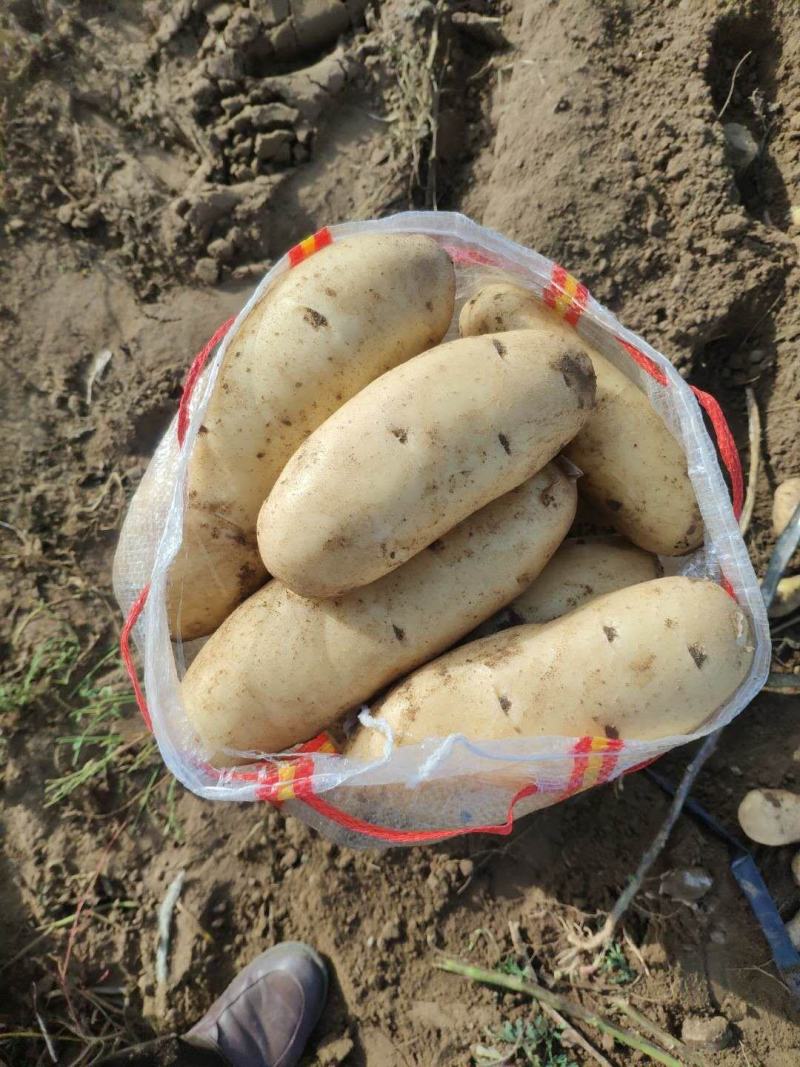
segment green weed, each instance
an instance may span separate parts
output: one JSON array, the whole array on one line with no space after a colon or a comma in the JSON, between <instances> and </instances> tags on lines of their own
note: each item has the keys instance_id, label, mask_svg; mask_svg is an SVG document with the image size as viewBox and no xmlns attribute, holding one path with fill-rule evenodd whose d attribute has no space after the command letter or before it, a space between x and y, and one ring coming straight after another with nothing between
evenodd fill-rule
<instances>
[{"instance_id":1,"label":"green weed","mask_svg":"<svg viewBox=\"0 0 800 1067\"><path fill-rule=\"evenodd\" d=\"M57 751L67 755L69 770L61 776L48 780L45 785L45 807L59 803L112 768L120 773L131 774L143 768L152 770L157 754L154 742L144 729L126 739L121 729L133 704L129 685L123 673L116 649L108 651L74 686L69 687L60 699L73 730L56 738ZM147 785L144 800L149 798L152 785Z\"/></svg>"},{"instance_id":2,"label":"green weed","mask_svg":"<svg viewBox=\"0 0 800 1067\"><path fill-rule=\"evenodd\" d=\"M625 985L635 980L639 973L630 964L620 943L615 941L609 945L604 954L600 969L602 973L606 974L609 982L618 985Z\"/></svg>"},{"instance_id":3,"label":"green weed","mask_svg":"<svg viewBox=\"0 0 800 1067\"><path fill-rule=\"evenodd\" d=\"M474 1062L479 1067L489 1067L493 1064L525 1064L531 1067L579 1067L561 1045L561 1029L541 1014L536 1014L532 1019L507 1021L498 1028L488 1028L486 1034L492 1045L476 1044L472 1050Z\"/></svg>"},{"instance_id":4,"label":"green weed","mask_svg":"<svg viewBox=\"0 0 800 1067\"><path fill-rule=\"evenodd\" d=\"M47 639L36 648L27 665L21 671L7 675L0 683L0 713L26 710L48 691L57 692L68 685L80 658L80 649L76 636L70 631L65 635Z\"/></svg>"},{"instance_id":5,"label":"green weed","mask_svg":"<svg viewBox=\"0 0 800 1067\"><path fill-rule=\"evenodd\" d=\"M181 833L176 813L176 783L163 769L154 740L141 722L119 654L114 647L95 660L90 650L82 649L77 634L63 623L59 633L40 642L24 664L0 680L0 714L21 712L38 708L66 724L66 730L54 739L56 772L44 785L45 808L64 803L80 791L107 779L111 771L123 786L122 809L131 809L137 816L156 807L153 803L157 793L165 793L166 801L157 815L165 833L180 839ZM28 618L12 637L12 646L19 643Z\"/></svg>"}]
</instances>

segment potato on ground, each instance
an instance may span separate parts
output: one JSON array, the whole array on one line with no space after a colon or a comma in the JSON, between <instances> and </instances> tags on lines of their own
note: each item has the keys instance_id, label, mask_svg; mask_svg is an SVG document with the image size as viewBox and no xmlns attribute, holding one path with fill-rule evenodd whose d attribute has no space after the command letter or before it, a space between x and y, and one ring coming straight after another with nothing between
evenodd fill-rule
<instances>
[{"instance_id":1,"label":"potato on ground","mask_svg":"<svg viewBox=\"0 0 800 1067\"><path fill-rule=\"evenodd\" d=\"M763 845L780 846L800 841L800 795L784 789L755 789L748 792L740 803L738 811L738 820L744 832L752 840Z\"/></svg>"},{"instance_id":2,"label":"potato on ground","mask_svg":"<svg viewBox=\"0 0 800 1067\"><path fill-rule=\"evenodd\" d=\"M772 514L773 528L776 538L780 536L788 525L796 509L800 503L800 477L788 478L778 485L774 493Z\"/></svg>"},{"instance_id":3,"label":"potato on ground","mask_svg":"<svg viewBox=\"0 0 800 1067\"><path fill-rule=\"evenodd\" d=\"M384 374L344 405L309 437L285 467L258 516L258 542L267 570L298 594L315 597L333 596L370 583L402 564L476 510L526 480L543 467L586 422L594 402L595 382L591 362L577 339L521 330L506 334L457 340L427 352Z\"/></svg>"},{"instance_id":4,"label":"potato on ground","mask_svg":"<svg viewBox=\"0 0 800 1067\"><path fill-rule=\"evenodd\" d=\"M460 647L416 671L373 708L373 714L391 725L397 745L409 745L459 732L473 741L551 736L589 736L649 740L692 732L713 715L744 681L752 662L753 648L748 620L731 596L711 581L669 576L610 593L547 625L519 626ZM384 738L377 730L359 728L346 753L351 759L372 760L384 753Z\"/></svg>"},{"instance_id":5,"label":"potato on ground","mask_svg":"<svg viewBox=\"0 0 800 1067\"><path fill-rule=\"evenodd\" d=\"M701 546L703 539L703 524L681 446L640 390L606 358L582 341L590 354L597 377L597 401L591 418L565 449L565 454L584 472L578 491L589 498L601 518L644 550L666 556L683 555ZM462 307L459 326L463 337L523 328L539 328L564 341L577 337L577 333L526 289L504 283L486 286Z\"/></svg>"},{"instance_id":6,"label":"potato on ground","mask_svg":"<svg viewBox=\"0 0 800 1067\"><path fill-rule=\"evenodd\" d=\"M311 431L374 378L440 341L453 318L454 272L449 256L429 237L377 233L335 241L281 276L251 311L227 349L205 417L195 441L188 469L183 545L171 568L169 602L172 635L188 639L211 633L240 601L254 591L267 577L256 546L257 512L286 462Z\"/></svg>"},{"instance_id":7,"label":"potato on ground","mask_svg":"<svg viewBox=\"0 0 800 1067\"><path fill-rule=\"evenodd\" d=\"M236 609L202 648L183 679L182 693L188 716L216 765L239 763L225 749L275 753L315 735L345 711L365 701L390 682L445 649L510 600L540 572L560 544L574 516L577 495L573 482L552 463L530 480L473 515L401 567L373 584L336 598L315 601L298 596L277 581L270 582Z\"/></svg>"}]
</instances>

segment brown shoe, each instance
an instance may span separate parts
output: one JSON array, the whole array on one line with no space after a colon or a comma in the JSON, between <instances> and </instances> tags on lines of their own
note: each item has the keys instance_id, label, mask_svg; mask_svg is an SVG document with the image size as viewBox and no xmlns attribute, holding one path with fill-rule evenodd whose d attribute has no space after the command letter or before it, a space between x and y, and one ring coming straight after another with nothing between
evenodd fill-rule
<instances>
[{"instance_id":1,"label":"brown shoe","mask_svg":"<svg viewBox=\"0 0 800 1067\"><path fill-rule=\"evenodd\" d=\"M328 978L324 963L314 950L301 942L284 942L258 956L237 976L204 1016L182 1039L190 1045L219 1053L231 1067L292 1067L299 1060L309 1037L321 1014L327 994Z\"/></svg>"}]
</instances>

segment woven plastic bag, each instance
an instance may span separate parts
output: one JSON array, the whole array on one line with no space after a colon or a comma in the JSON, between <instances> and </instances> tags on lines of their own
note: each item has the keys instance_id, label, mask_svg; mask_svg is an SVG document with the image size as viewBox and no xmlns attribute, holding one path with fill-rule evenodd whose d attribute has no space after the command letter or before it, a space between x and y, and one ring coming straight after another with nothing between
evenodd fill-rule
<instances>
[{"instance_id":1,"label":"woven plastic bag","mask_svg":"<svg viewBox=\"0 0 800 1067\"><path fill-rule=\"evenodd\" d=\"M224 324L192 364L178 413L152 459L126 517L114 565L114 590L126 619L120 642L141 711L151 726L168 769L189 789L208 800L271 801L339 842L357 846L381 846L430 842L469 832L509 833L514 819L647 764L670 749L720 728L746 707L764 683L769 668L769 630L763 600L735 518L741 508L742 478L736 449L722 413L712 397L688 386L664 356L626 329L564 268L457 213L409 212L374 221L328 227L294 247L266 275L236 319ZM366 727L385 731L384 758L362 765L337 754L327 734L284 754L264 754L263 761L221 771L209 766L182 707L179 682L193 647L170 641L165 603L166 574L181 542L184 485L188 460L227 348L244 319L276 277L332 241L366 232L422 233L431 236L445 248L454 262L457 280L456 309L449 337L456 336L458 315L463 302L489 281L505 278L530 289L638 385L682 445L705 526L705 546L689 556L663 560L666 572L707 577L724 585L750 618L756 648L750 674L729 701L695 733L644 742L602 737L518 739L475 743L458 734L414 746L394 747L389 729L364 708L359 715ZM702 414L705 409L731 482L732 503ZM140 687L128 643L133 636L144 672L144 692Z\"/></svg>"}]
</instances>

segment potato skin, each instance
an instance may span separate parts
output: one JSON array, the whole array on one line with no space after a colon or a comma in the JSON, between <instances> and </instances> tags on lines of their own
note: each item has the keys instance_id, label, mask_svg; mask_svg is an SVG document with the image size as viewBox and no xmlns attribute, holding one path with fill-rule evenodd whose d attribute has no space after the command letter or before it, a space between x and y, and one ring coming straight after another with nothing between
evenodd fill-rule
<instances>
[{"instance_id":1,"label":"potato skin","mask_svg":"<svg viewBox=\"0 0 800 1067\"><path fill-rule=\"evenodd\" d=\"M794 477L786 480L779 484L774 492L772 513L773 529L776 538L780 536L788 525L796 508L800 502L800 477Z\"/></svg>"},{"instance_id":2,"label":"potato skin","mask_svg":"<svg viewBox=\"0 0 800 1067\"><path fill-rule=\"evenodd\" d=\"M660 577L663 571L656 557L639 549L620 538L599 536L566 540L541 574L528 589L509 605L506 611L516 624L549 622L605 594Z\"/></svg>"},{"instance_id":3,"label":"potato skin","mask_svg":"<svg viewBox=\"0 0 800 1067\"><path fill-rule=\"evenodd\" d=\"M594 402L594 375L589 358L575 339L565 342L536 331L518 332L453 341L418 356L374 381L320 426L291 458L260 511L257 540L267 570L299 595L329 597L367 584L396 568L479 508L538 472L585 423Z\"/></svg>"},{"instance_id":4,"label":"potato skin","mask_svg":"<svg viewBox=\"0 0 800 1067\"><path fill-rule=\"evenodd\" d=\"M397 677L442 651L511 599L537 575L558 547L573 518L577 496L574 483L552 463L524 484L482 509L402 566L371 585L336 598L314 601L297 596L278 581L271 581L232 613L198 654L182 681L182 693L188 716L216 766L233 762L223 748L275 752L315 735L345 711L367 699Z\"/></svg>"},{"instance_id":5,"label":"potato skin","mask_svg":"<svg viewBox=\"0 0 800 1067\"><path fill-rule=\"evenodd\" d=\"M738 809L738 820L744 832L752 840L763 845L780 846L800 841L800 795L784 789L755 789L749 791L742 800Z\"/></svg>"},{"instance_id":6,"label":"potato skin","mask_svg":"<svg viewBox=\"0 0 800 1067\"><path fill-rule=\"evenodd\" d=\"M651 406L646 396L618 369L591 346L587 346L597 377L597 400L594 413L564 452L584 473L578 492L591 500L602 522L606 522L644 550L666 556L683 555L701 546L703 539L703 522L687 470L686 458L679 444ZM575 331L547 308L529 291L506 283L485 286L462 309L459 322L461 336L471 336L500 329L539 328L565 338L576 336Z\"/></svg>"},{"instance_id":7,"label":"potato skin","mask_svg":"<svg viewBox=\"0 0 800 1067\"><path fill-rule=\"evenodd\" d=\"M190 459L187 482L184 543L170 573L171 633L188 640L212 632L238 603L267 579L254 539L258 510L287 460L312 430L375 377L440 341L449 327L454 305L454 270L448 255L431 238L414 235L375 234L339 240L282 275L249 314L228 349Z\"/></svg>"},{"instance_id":8,"label":"potato skin","mask_svg":"<svg viewBox=\"0 0 800 1067\"><path fill-rule=\"evenodd\" d=\"M660 578L606 595L547 625L519 626L458 648L421 668L389 693L372 711L391 725L397 745L406 745L459 732L474 740L592 735L646 740L691 732L712 715L745 679L754 653L747 619L731 597L712 582L681 577ZM345 754L359 760L374 759L383 752L383 738L375 730L359 729Z\"/></svg>"}]
</instances>

